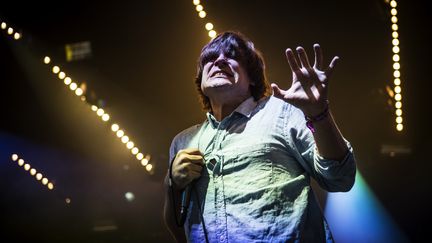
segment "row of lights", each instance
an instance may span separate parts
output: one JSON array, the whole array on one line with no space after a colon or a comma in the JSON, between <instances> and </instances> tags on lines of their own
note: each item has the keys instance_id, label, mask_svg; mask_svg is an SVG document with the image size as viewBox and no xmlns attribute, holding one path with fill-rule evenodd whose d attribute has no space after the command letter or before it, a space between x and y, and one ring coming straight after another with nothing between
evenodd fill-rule
<instances>
[{"instance_id":1,"label":"row of lights","mask_svg":"<svg viewBox=\"0 0 432 243\"><path fill-rule=\"evenodd\" d=\"M5 30L7 34L11 36L13 36L14 39L17 40L21 39L21 32L20 34L17 30L16 32L12 27L9 26L8 28L8 24L6 22L2 21L0 21L1 22L0 27L4 32Z\"/></svg>"},{"instance_id":2,"label":"row of lights","mask_svg":"<svg viewBox=\"0 0 432 243\"><path fill-rule=\"evenodd\" d=\"M394 91L395 106L396 124L396 131L403 131L402 105L401 83L400 60L400 54L399 56L400 49L399 45L400 43L399 39L398 26L397 21L398 23L397 12L397 4L396 0L390 0L389 3L391 8L390 10L392 26L391 25L392 31L392 43L393 61Z\"/></svg>"},{"instance_id":3,"label":"row of lights","mask_svg":"<svg viewBox=\"0 0 432 243\"><path fill-rule=\"evenodd\" d=\"M42 184L47 186L49 190L53 190L54 188L54 186L52 182L51 182L34 168L32 168L30 164L25 162L24 159L20 158L19 157L17 154L12 154L11 159L15 162L26 171L29 171L30 175L34 176L36 179L37 180L41 182Z\"/></svg>"},{"instance_id":4,"label":"row of lights","mask_svg":"<svg viewBox=\"0 0 432 243\"><path fill-rule=\"evenodd\" d=\"M193 3L195 7L196 12L197 11L200 18L205 18L207 15L202 4L201 4L200 0L193 0ZM209 37L212 38L216 37L217 33L214 29L214 25L212 23L208 22L207 22L205 26L205 28L208 32Z\"/></svg>"},{"instance_id":5,"label":"row of lights","mask_svg":"<svg viewBox=\"0 0 432 243\"><path fill-rule=\"evenodd\" d=\"M120 129L119 125L115 123L111 124L111 129L121 141L129 149L136 159L140 161L147 171L150 172L153 168L152 164L149 163L150 159L150 155L145 155L136 147L134 142L130 140L129 136L126 135L123 129ZM70 90L74 92L76 96L80 97L82 101L86 101L85 94L84 95L86 88L85 84L81 84L78 88L78 84L71 79L71 78L67 76L65 72L61 70L58 66L52 66L52 72L57 75L59 79L63 80L64 84L69 87ZM108 122L111 118L109 114L105 110L94 105L91 105L91 110L95 112L104 122ZM43 61L47 65L51 63L51 57L46 56Z\"/></svg>"}]
</instances>

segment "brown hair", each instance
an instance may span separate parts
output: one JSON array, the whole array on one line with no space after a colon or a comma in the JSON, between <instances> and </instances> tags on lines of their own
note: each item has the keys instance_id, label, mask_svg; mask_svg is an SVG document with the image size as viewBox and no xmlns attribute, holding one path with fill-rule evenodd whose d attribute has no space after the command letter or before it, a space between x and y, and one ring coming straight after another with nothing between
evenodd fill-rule
<instances>
[{"instance_id":1,"label":"brown hair","mask_svg":"<svg viewBox=\"0 0 432 243\"><path fill-rule=\"evenodd\" d=\"M271 89L265 75L265 64L262 55L258 50L254 48L254 44L250 40L240 33L236 32L228 31L220 34L203 47L198 62L197 75L195 79L195 84L201 99L202 105L204 110L211 111L211 105L208 97L204 95L201 89L202 74L204 65L210 61L215 60L221 53L230 58L237 60L245 69L252 85L250 85L251 94L256 101L263 97L271 94Z\"/></svg>"}]
</instances>

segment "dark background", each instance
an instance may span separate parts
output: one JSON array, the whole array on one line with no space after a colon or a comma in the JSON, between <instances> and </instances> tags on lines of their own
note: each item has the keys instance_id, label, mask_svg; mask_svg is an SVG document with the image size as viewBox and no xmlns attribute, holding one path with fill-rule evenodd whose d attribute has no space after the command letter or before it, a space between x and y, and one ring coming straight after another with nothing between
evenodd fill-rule
<instances>
[{"instance_id":1,"label":"dark background","mask_svg":"<svg viewBox=\"0 0 432 243\"><path fill-rule=\"evenodd\" d=\"M335 55L342 57L331 80L330 93L331 107L342 132L355 148L359 171L375 195L409 239L416 242L424 237L430 224L430 162L429 100L430 44L427 38L431 27L426 2L398 1L404 128L402 132L396 132L394 110L387 102L389 97L385 91L386 84L392 86L391 36L389 7L383 0L345 1L263 1L202 1L208 16L205 20L199 18L191 1L87 1L77 0L59 2L1 1L0 20L21 31L23 38L16 42L2 30L0 34L0 204L1 235L6 241L85 242L139 242L171 240L163 225L161 214L163 201L162 181L167 168L168 149L172 138L183 129L204 120L193 81L196 70L196 61L203 45L209 40L204 26L207 21L214 23L216 31L237 30L247 35L265 55L268 79L287 89L292 77L284 55L285 48L303 45L311 55L313 43L321 43L327 63ZM151 154L155 173L149 174L111 132L108 125L104 123L60 81L42 61L45 54L78 82L86 82L93 95L91 102L102 104L113 120L121 125L143 152ZM17 153L55 183L55 190L49 191L10 160L11 153ZM64 44L91 41L92 58L66 63ZM380 152L383 145L396 145L410 148L412 153L392 156ZM94 226L115 225L115 230L95 231ZM124 193L133 192L136 198L131 202L125 201ZM64 203L67 197L71 199L71 204Z\"/></svg>"}]
</instances>

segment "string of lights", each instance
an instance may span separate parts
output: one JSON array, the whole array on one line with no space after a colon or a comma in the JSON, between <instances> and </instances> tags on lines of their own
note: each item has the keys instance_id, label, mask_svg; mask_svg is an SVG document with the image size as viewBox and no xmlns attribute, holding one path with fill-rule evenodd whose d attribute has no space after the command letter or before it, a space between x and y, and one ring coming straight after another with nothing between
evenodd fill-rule
<instances>
[{"instance_id":1,"label":"string of lights","mask_svg":"<svg viewBox=\"0 0 432 243\"><path fill-rule=\"evenodd\" d=\"M85 94L86 92L85 84L83 83L80 85L72 80L65 72L61 70L59 66L55 65L52 68L52 72L61 80L63 80L63 82L69 89L71 91L84 102L90 105L91 110L95 112L98 117L100 117L103 122L110 122L111 117L104 109L91 104L87 103ZM116 123L111 123L111 131L113 131L117 138L119 138L122 143L125 144L126 148L130 150L131 154L135 156L135 157L148 172L152 172L153 166L150 162L151 156L149 155L144 155L140 150L130 138L130 136L125 133L124 129L120 129L120 126ZM43 62L48 65L52 62L50 57L46 56L43 58Z\"/></svg>"},{"instance_id":2,"label":"string of lights","mask_svg":"<svg viewBox=\"0 0 432 243\"><path fill-rule=\"evenodd\" d=\"M37 181L39 181L50 190L53 190L54 188L54 184L51 182L39 172L28 163L25 162L24 159L20 158L17 154L13 154L12 153L11 158L13 162L17 162L17 165L21 167L26 171L29 171L29 173L32 177L33 175Z\"/></svg>"},{"instance_id":3,"label":"string of lights","mask_svg":"<svg viewBox=\"0 0 432 243\"><path fill-rule=\"evenodd\" d=\"M396 10L397 4L397 0L390 0L392 1L387 0L391 8L390 9L391 18L392 40L393 64L394 90L393 88L394 93L396 122L396 130L400 132L403 130L402 104L401 74L400 69L401 68L400 61L400 54L399 56L400 49L399 45L400 45L398 29L398 25L397 8Z\"/></svg>"},{"instance_id":4,"label":"string of lights","mask_svg":"<svg viewBox=\"0 0 432 243\"><path fill-rule=\"evenodd\" d=\"M207 13L204 10L204 8L200 0L193 0L193 3L195 7L195 9L198 13L198 16L203 19L207 17ZM207 22L205 25L205 29L208 31L208 35L211 39L212 38L216 37L217 33L214 29L214 25L210 22Z\"/></svg>"},{"instance_id":5,"label":"string of lights","mask_svg":"<svg viewBox=\"0 0 432 243\"><path fill-rule=\"evenodd\" d=\"M5 21L1 21L0 19L1 24L0 25L0 29L6 32L7 34L8 35L13 37L13 39L17 40L21 39L22 34L19 32L13 29L13 27L9 26Z\"/></svg>"}]
</instances>

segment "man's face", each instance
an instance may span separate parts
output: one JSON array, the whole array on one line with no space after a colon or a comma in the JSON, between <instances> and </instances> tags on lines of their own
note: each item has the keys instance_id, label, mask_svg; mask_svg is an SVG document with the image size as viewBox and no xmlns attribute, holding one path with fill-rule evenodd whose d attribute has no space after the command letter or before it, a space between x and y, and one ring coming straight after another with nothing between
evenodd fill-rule
<instances>
[{"instance_id":1,"label":"man's face","mask_svg":"<svg viewBox=\"0 0 432 243\"><path fill-rule=\"evenodd\" d=\"M246 71L240 63L236 60L232 58L227 57L221 52L215 60L211 60L205 64L203 70L201 84L201 88L204 94L211 99L216 96L236 95L234 97L246 97L250 96L250 92L249 88L250 82Z\"/></svg>"}]
</instances>

